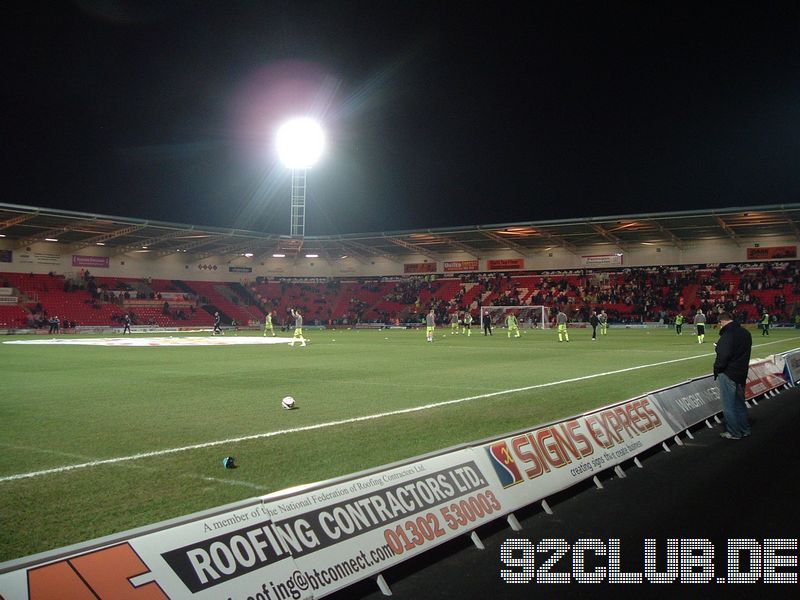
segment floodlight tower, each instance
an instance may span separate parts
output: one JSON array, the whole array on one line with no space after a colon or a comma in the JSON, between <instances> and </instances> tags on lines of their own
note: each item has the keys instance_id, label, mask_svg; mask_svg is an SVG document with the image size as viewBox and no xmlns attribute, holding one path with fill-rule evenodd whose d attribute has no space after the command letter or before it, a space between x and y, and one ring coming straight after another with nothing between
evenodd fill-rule
<instances>
[{"instance_id":1,"label":"floodlight tower","mask_svg":"<svg viewBox=\"0 0 800 600\"><path fill-rule=\"evenodd\" d=\"M289 120L280 127L277 134L277 148L280 160L286 167L291 169L291 195L290 236L295 237L304 237L306 189L306 180L307 170L315 164L322 154L325 144L324 134L320 125L311 118L301 117Z\"/></svg>"}]
</instances>

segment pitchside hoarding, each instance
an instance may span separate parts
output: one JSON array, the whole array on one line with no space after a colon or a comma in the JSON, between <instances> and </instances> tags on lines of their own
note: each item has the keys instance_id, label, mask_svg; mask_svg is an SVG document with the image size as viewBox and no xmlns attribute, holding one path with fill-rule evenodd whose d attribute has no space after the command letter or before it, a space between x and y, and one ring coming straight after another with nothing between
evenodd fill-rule
<instances>
[{"instance_id":1,"label":"pitchside hoarding","mask_svg":"<svg viewBox=\"0 0 800 600\"><path fill-rule=\"evenodd\" d=\"M62 598L113 600L120 598L165 599L187 598L245 600L252 598L318 598L379 573L400 562L617 465L722 410L714 380L707 376L555 423L454 450L342 480L316 489L311 486L293 493L279 492L214 516L203 515L175 526L155 525L148 532L123 534L107 542L95 541L83 545L84 550L54 551L43 558L0 565L0 598L35 600ZM762 361L750 366L758 382L769 374L769 385L784 384L771 361ZM787 366L800 353L786 353Z\"/></svg>"},{"instance_id":2,"label":"pitchside hoarding","mask_svg":"<svg viewBox=\"0 0 800 600\"><path fill-rule=\"evenodd\" d=\"M756 397L762 395L787 383L787 381L784 377L782 371L777 368L774 362L770 361L759 361L750 364L748 374L745 394L747 398Z\"/></svg>"},{"instance_id":3,"label":"pitchside hoarding","mask_svg":"<svg viewBox=\"0 0 800 600\"><path fill-rule=\"evenodd\" d=\"M203 599L236 598L308 598L324 596L465 533L501 515L504 509L493 492L490 476L476 463L476 452L470 447L325 487L284 497L267 496L250 506L129 539L121 539L109 545L52 562L0 575L0 598L10 599L96 598L113 600L124 597L152 599L198 598Z\"/></svg>"},{"instance_id":4,"label":"pitchside hoarding","mask_svg":"<svg viewBox=\"0 0 800 600\"><path fill-rule=\"evenodd\" d=\"M800 379L800 351L792 351L794 352L787 353L783 355L784 365L784 373L789 379L794 386Z\"/></svg>"},{"instance_id":5,"label":"pitchside hoarding","mask_svg":"<svg viewBox=\"0 0 800 600\"><path fill-rule=\"evenodd\" d=\"M667 421L676 433L684 430L722 411L722 403L716 383L711 375L688 381L682 384L652 393L646 396L659 408Z\"/></svg>"},{"instance_id":6,"label":"pitchside hoarding","mask_svg":"<svg viewBox=\"0 0 800 600\"><path fill-rule=\"evenodd\" d=\"M637 454L675 435L661 411L649 398L645 397L608 407L565 421L518 434L482 445L483 454L497 478L498 487L497 497L507 512L523 507L567 488L602 471L632 458Z\"/></svg>"}]
</instances>

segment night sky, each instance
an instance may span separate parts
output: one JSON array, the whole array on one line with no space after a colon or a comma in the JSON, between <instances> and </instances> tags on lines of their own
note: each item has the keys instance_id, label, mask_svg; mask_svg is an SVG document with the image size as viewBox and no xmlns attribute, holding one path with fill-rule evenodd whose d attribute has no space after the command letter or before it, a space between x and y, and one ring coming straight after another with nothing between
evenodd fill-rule
<instances>
[{"instance_id":1,"label":"night sky","mask_svg":"<svg viewBox=\"0 0 800 600\"><path fill-rule=\"evenodd\" d=\"M321 119L329 138L327 155L309 173L306 235L380 231L800 202L800 3L616 2L485 3L208 0L81 0L44 2L21 0L2 4L2 123L5 152L2 202L204 225L289 233L289 178L272 149L276 126L287 117L309 113Z\"/></svg>"}]
</instances>

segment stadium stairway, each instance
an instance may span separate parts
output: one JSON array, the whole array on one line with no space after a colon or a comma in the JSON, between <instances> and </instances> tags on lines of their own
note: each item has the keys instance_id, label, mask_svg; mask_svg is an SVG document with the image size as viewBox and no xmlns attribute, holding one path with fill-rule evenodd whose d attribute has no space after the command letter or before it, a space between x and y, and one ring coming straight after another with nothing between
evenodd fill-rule
<instances>
[{"instance_id":1,"label":"stadium stairway","mask_svg":"<svg viewBox=\"0 0 800 600\"><path fill-rule=\"evenodd\" d=\"M684 446L671 445L669 454L658 447L644 454L641 470L629 462L624 464L626 479L620 479L606 471L602 491L589 482L547 499L554 514L544 514L538 503L516 513L523 531L513 532L502 518L477 530L486 550L477 550L465 535L383 573L395 599L529 599L539 597L576 598L748 598L797 598L797 584L778 585L676 584L598 584L553 584L531 583L507 584L501 578L500 546L510 538L526 538L534 544L546 538L564 539L571 545L580 539L621 540L621 572L643 572L644 539L656 539L659 571L664 571L667 539L708 539L714 544L716 575L725 576L727 539L753 538L763 545L765 538L798 539L800 480L796 475L796 466L800 461L800 445L795 443L800 415L800 388L794 388L762 401L750 411L753 436L736 442L719 438L720 426L710 429L703 425L693 430L694 440L684 438ZM373 580L368 580L329 596L338 600L378 600L384 598ZM571 553L554 565L552 572L570 573L573 565ZM796 564L777 570L798 574L797 549L785 553L794 558ZM536 553L536 569L540 569L548 554ZM605 556L596 564L607 565Z\"/></svg>"}]
</instances>

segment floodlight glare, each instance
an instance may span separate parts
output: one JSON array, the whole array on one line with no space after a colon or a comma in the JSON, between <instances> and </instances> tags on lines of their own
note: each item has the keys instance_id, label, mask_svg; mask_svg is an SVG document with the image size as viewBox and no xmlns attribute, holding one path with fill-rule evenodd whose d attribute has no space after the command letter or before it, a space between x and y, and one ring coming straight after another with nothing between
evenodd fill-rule
<instances>
[{"instance_id":1,"label":"floodlight glare","mask_svg":"<svg viewBox=\"0 0 800 600\"><path fill-rule=\"evenodd\" d=\"M325 147L325 139L321 126L311 118L302 117L293 119L283 124L279 129L277 135L277 149L280 160L287 167L293 169L307 169L314 165L320 157Z\"/></svg>"}]
</instances>

